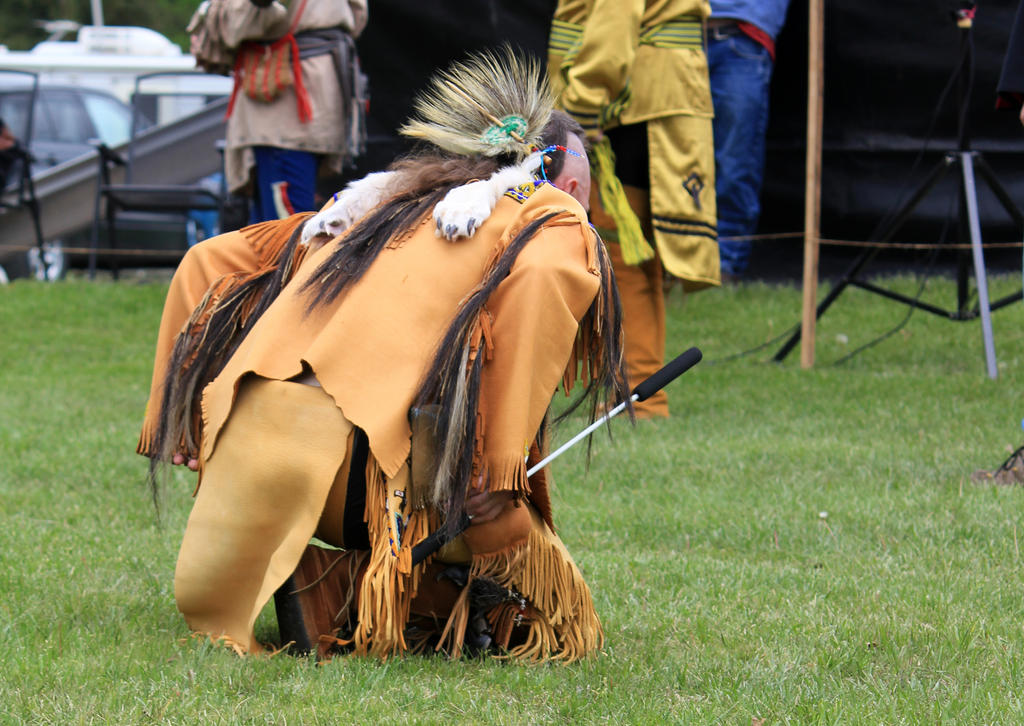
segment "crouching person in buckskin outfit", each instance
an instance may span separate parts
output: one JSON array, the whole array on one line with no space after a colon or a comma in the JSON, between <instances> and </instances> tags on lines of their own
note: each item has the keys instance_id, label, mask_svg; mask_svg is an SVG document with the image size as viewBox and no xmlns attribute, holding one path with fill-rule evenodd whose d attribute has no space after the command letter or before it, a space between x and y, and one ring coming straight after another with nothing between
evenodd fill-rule
<instances>
[{"instance_id":1,"label":"crouching person in buckskin outfit","mask_svg":"<svg viewBox=\"0 0 1024 726\"><path fill-rule=\"evenodd\" d=\"M538 67L504 51L475 57L434 78L402 133L422 141L419 152L396 163L376 190L384 201L318 248L302 230L314 220L274 222L285 237L276 267L232 285L213 286L179 336L169 363L158 419L146 452L157 461L187 450L198 458L200 481L178 558L174 596L190 627L248 654L262 650L252 631L255 618L276 591L283 637L324 653L337 650L382 657L434 649L456 656L469 644L519 659L573 661L600 648L604 637L587 585L555 531L546 470L527 477L527 470L544 455L549 403L560 383L567 392L582 378L591 404L627 397L621 361L619 307L608 257L579 202L547 181L544 163L583 152L579 140L546 147L541 140L553 106ZM500 169L534 158L542 178L510 188L465 222L469 238L454 240L431 213L450 191L502 180ZM416 564L412 549L433 533L454 537L439 552Z\"/></svg>"}]
</instances>

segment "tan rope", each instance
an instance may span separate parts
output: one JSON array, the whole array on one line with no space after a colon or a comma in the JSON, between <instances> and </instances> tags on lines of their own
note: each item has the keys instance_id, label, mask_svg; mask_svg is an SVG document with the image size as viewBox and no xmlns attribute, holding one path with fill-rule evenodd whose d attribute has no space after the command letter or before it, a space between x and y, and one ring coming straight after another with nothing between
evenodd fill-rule
<instances>
[{"instance_id":1,"label":"tan rope","mask_svg":"<svg viewBox=\"0 0 1024 726\"><path fill-rule=\"evenodd\" d=\"M968 250L974 247L969 243L905 243L889 242L883 243L848 240L821 239L819 243L833 246L852 247L875 247L883 249L899 249L920 250L937 249ZM1024 242L993 242L980 244L983 249L1019 248L1024 247Z\"/></svg>"},{"instance_id":2,"label":"tan rope","mask_svg":"<svg viewBox=\"0 0 1024 726\"><path fill-rule=\"evenodd\" d=\"M875 242L856 240L845 240L822 238L819 244L841 247L917 250L942 249L957 250L968 250L974 246L969 243L949 243ZM87 247L62 247L64 254L94 254L101 256L118 255L136 257L158 257L183 256L187 250L111 249L101 249L93 250ZM803 232L783 232L727 237L731 241L743 241L760 242L786 240L803 240ZM988 242L980 244L983 249L1011 249L1024 247L1024 240L1015 242ZM37 245L0 245L0 252L27 252L37 247Z\"/></svg>"},{"instance_id":3,"label":"tan rope","mask_svg":"<svg viewBox=\"0 0 1024 726\"><path fill-rule=\"evenodd\" d=\"M970 249L974 246L969 243L925 243L903 242L876 242L856 240L844 240L821 238L818 243L825 245L844 247L852 247L890 249L929 250L930 249ZM732 241L747 241L758 242L788 239L798 240L803 238L803 232L785 232L783 233L772 233L738 236L723 238ZM1020 248L1024 245L1024 240L1015 242L994 242L982 243L981 247L987 249Z\"/></svg>"},{"instance_id":4,"label":"tan rope","mask_svg":"<svg viewBox=\"0 0 1024 726\"><path fill-rule=\"evenodd\" d=\"M62 247L61 251L65 254L89 254L94 252L98 256L119 255L141 257L158 257L183 256L186 251L169 249L165 250L125 249L98 249L94 251L87 247ZM27 252L38 247L36 245L5 245L0 247L0 252Z\"/></svg>"}]
</instances>

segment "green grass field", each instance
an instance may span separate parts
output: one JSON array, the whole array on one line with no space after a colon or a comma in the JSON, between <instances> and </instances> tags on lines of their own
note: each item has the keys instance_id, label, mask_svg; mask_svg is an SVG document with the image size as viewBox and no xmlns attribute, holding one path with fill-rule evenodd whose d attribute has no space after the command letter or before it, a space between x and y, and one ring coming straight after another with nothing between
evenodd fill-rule
<instances>
[{"instance_id":1,"label":"green grass field","mask_svg":"<svg viewBox=\"0 0 1024 726\"><path fill-rule=\"evenodd\" d=\"M532 666L414 657L382 662L341 658L324 665L289 656L244 659L190 637L171 595L174 560L190 504L192 478L178 471L168 485L159 523L144 483L147 462L133 453L148 387L153 345L166 283L67 282L49 285L21 281L0 291L0 723L545 724L582 723L647 724L1018 724L1024 722L1023 490L970 483L972 470L997 466L1024 438L1024 306L1017 303L993 315L1000 379L986 378L979 322L956 323L918 312L900 331L840 366L833 361L898 324L907 308L855 289L846 292L819 325L818 366L801 371L798 350L781 365L767 362L779 344L726 361L779 335L800 318L800 291L794 287L753 284L669 298L671 354L697 344L706 360L668 388L675 415L665 421L613 424L613 439L596 436L588 472L582 446L554 463L556 524L591 584L608 639L603 654L576 665ZM924 298L947 307L956 296L953 281L934 280ZM991 279L994 298L1019 288L1020 278ZM258 637L277 638L270 606L257 624ZM912 295L918 283L906 276L888 282ZM565 425L555 439L567 439L583 421Z\"/></svg>"}]
</instances>

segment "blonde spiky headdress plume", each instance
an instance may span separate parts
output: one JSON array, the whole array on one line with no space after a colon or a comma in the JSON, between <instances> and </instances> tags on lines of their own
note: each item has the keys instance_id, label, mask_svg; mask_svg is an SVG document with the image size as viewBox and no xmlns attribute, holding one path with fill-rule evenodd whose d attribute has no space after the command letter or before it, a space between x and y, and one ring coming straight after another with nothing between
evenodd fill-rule
<instances>
[{"instance_id":1,"label":"blonde spiky headdress plume","mask_svg":"<svg viewBox=\"0 0 1024 726\"><path fill-rule=\"evenodd\" d=\"M418 117L407 122L400 130L403 135L424 140L446 151L465 156L489 156L509 155L522 159L538 146L542 130L548 121L553 107L553 100L544 74L537 59L519 57L506 45L499 49L483 51L436 74L414 102L414 109Z\"/></svg>"}]
</instances>

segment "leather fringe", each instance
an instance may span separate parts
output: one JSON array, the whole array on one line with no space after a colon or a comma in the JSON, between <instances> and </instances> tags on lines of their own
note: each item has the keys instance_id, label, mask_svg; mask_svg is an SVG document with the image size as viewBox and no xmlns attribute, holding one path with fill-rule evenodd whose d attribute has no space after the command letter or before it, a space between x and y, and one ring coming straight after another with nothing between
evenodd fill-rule
<instances>
[{"instance_id":1,"label":"leather fringe","mask_svg":"<svg viewBox=\"0 0 1024 726\"><path fill-rule=\"evenodd\" d=\"M474 577L470 575L469 581L460 594L458 599L454 605L434 651L442 651L447 653L452 660L460 658L464 644L466 630L468 623L470 606L469 601L470 583Z\"/></svg>"},{"instance_id":2,"label":"leather fringe","mask_svg":"<svg viewBox=\"0 0 1024 726\"><path fill-rule=\"evenodd\" d=\"M394 556L390 543L390 532L387 522L386 498L388 482L376 461L372 456L367 465L365 519L368 526L372 548L367 568L361 583L358 601L358 624L353 637L356 655L374 655L382 659L404 653L409 649L404 634L410 615L410 605L418 590L424 566L411 567L411 547L429 534L431 524L426 510L414 510L409 515L398 556Z\"/></svg>"},{"instance_id":3,"label":"leather fringe","mask_svg":"<svg viewBox=\"0 0 1024 726\"><path fill-rule=\"evenodd\" d=\"M524 618L523 623L528 632L525 642L509 650L507 658L518 660L574 662L600 649L604 642L604 633L594 607L590 591L577 567L559 542L550 538L536 524L530 533L521 567L510 568L504 583L501 576L495 578L499 583L517 589L532 607L533 613Z\"/></svg>"},{"instance_id":4,"label":"leather fringe","mask_svg":"<svg viewBox=\"0 0 1024 726\"><path fill-rule=\"evenodd\" d=\"M492 626L494 639L499 646L506 648L518 629L523 641L496 658L535 662L556 661L566 663L574 662L600 649L604 642L604 632L594 608L591 593L582 576L563 546L549 535L545 525L536 517L526 544L498 554L474 557L470 569L469 580L451 613L436 649L446 651L452 659L461 656L466 625L470 616L469 588L475 578L486 577L521 594L527 603L525 609L506 602L493 608L485 615Z\"/></svg>"},{"instance_id":5,"label":"leather fringe","mask_svg":"<svg viewBox=\"0 0 1024 726\"><path fill-rule=\"evenodd\" d=\"M480 470L487 484L487 490L491 492L512 491L520 494L531 495L531 490L527 475L527 461L521 456L513 455L497 462L486 463L481 456Z\"/></svg>"},{"instance_id":6,"label":"leather fringe","mask_svg":"<svg viewBox=\"0 0 1024 726\"><path fill-rule=\"evenodd\" d=\"M146 457L151 458L156 455L155 446L155 432L156 426L151 420L148 414L148 410L151 403L147 402L147 408L144 414L144 421L137 444L136 453Z\"/></svg>"},{"instance_id":7,"label":"leather fringe","mask_svg":"<svg viewBox=\"0 0 1024 726\"><path fill-rule=\"evenodd\" d=\"M286 223L281 220L273 220L257 223L244 228L240 232L247 240L257 254L262 264L268 266L276 264L281 253L287 245L296 224L304 223L314 213L301 213L292 216Z\"/></svg>"}]
</instances>

